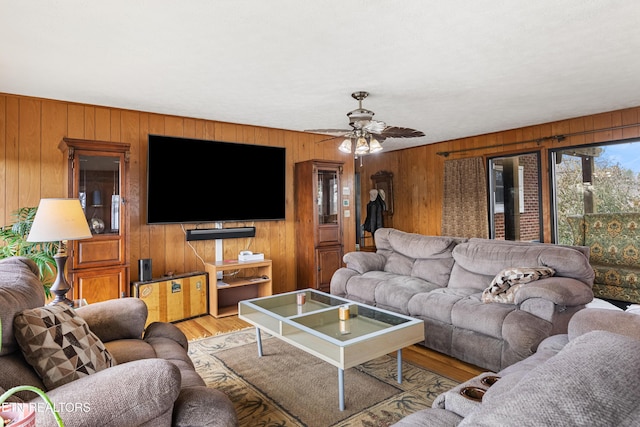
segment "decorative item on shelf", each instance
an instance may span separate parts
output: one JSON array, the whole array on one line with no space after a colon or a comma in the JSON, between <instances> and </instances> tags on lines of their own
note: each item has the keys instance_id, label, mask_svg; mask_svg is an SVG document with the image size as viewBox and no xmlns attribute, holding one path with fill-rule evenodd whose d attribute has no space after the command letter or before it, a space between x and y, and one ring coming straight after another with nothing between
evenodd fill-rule
<instances>
[{"instance_id":1,"label":"decorative item on shelf","mask_svg":"<svg viewBox=\"0 0 640 427\"><path fill-rule=\"evenodd\" d=\"M90 219L91 229L94 233L99 234L103 233L105 228L104 221L99 218L93 217Z\"/></svg>"},{"instance_id":2,"label":"decorative item on shelf","mask_svg":"<svg viewBox=\"0 0 640 427\"><path fill-rule=\"evenodd\" d=\"M102 195L100 190L94 190L92 193L92 207L101 207L103 206L102 201Z\"/></svg>"},{"instance_id":3,"label":"decorative item on shelf","mask_svg":"<svg viewBox=\"0 0 640 427\"><path fill-rule=\"evenodd\" d=\"M56 279L50 290L56 297L50 304L64 303L73 306L73 302L67 298L66 294L71 288L65 277L64 269L67 260L66 241L92 238L91 234L79 200L73 199L53 198L55 199L41 199L34 221L27 239L28 242L59 242L58 251L54 257L57 268L57 274Z\"/></svg>"},{"instance_id":4,"label":"decorative item on shelf","mask_svg":"<svg viewBox=\"0 0 640 427\"><path fill-rule=\"evenodd\" d=\"M114 170L113 186L113 190L111 198L111 230L115 231L119 230L120 212L120 197L117 186L118 180L117 173L118 175L118 170ZM119 163L117 160L115 163Z\"/></svg>"},{"instance_id":5,"label":"decorative item on shelf","mask_svg":"<svg viewBox=\"0 0 640 427\"><path fill-rule=\"evenodd\" d=\"M119 221L120 213L119 215L120 205L120 196L114 193L111 197L111 230L115 231L119 230Z\"/></svg>"},{"instance_id":6,"label":"decorative item on shelf","mask_svg":"<svg viewBox=\"0 0 640 427\"><path fill-rule=\"evenodd\" d=\"M104 232L105 226L104 222L97 214L97 209L95 209L103 206L102 199L102 194L100 190L94 190L92 193L92 201L93 213L92 217L90 221L91 230L96 234L100 234Z\"/></svg>"},{"instance_id":7,"label":"decorative item on shelf","mask_svg":"<svg viewBox=\"0 0 640 427\"><path fill-rule=\"evenodd\" d=\"M80 191L79 194L79 198L82 209L86 212L87 202L87 197L86 192L82 191Z\"/></svg>"}]
</instances>

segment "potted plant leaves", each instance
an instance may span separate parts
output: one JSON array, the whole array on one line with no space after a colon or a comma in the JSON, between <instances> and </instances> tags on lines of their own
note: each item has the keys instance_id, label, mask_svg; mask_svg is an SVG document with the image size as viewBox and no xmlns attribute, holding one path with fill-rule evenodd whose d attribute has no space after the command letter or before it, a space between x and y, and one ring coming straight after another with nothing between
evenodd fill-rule
<instances>
[{"instance_id":1,"label":"potted plant leaves","mask_svg":"<svg viewBox=\"0 0 640 427\"><path fill-rule=\"evenodd\" d=\"M32 259L37 265L40 275L40 279L44 286L47 297L50 296L49 288L55 279L56 275L56 265L54 257L58 249L58 242L27 242L27 237L29 234L38 207L23 207L12 213L15 222L10 225L0 227L0 240L5 244L0 246L0 259L7 258L13 256L23 256Z\"/></svg>"}]
</instances>

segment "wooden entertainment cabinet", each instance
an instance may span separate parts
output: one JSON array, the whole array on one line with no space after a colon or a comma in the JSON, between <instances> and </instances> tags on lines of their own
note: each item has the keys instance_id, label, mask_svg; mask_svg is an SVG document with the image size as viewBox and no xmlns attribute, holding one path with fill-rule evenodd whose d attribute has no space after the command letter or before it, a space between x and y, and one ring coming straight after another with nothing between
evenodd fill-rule
<instances>
[{"instance_id":1,"label":"wooden entertainment cabinet","mask_svg":"<svg viewBox=\"0 0 640 427\"><path fill-rule=\"evenodd\" d=\"M209 275L209 314L217 318L238 314L238 302L242 300L272 295L272 261L266 259L259 261L251 261L241 262L236 260L211 263L205 263L205 270ZM222 273L222 280L217 280L218 272Z\"/></svg>"}]
</instances>

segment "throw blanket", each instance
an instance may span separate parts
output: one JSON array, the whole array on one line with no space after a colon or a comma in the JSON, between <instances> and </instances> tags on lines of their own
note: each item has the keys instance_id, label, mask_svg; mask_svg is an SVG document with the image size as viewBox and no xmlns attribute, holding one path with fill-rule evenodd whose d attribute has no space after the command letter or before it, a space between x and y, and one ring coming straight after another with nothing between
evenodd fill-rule
<instances>
[{"instance_id":1,"label":"throw blanket","mask_svg":"<svg viewBox=\"0 0 640 427\"><path fill-rule=\"evenodd\" d=\"M493 302L498 302L502 303L513 304L515 300L515 296L519 288L524 284L554 275L556 271L552 268L539 266L539 267L530 268L526 267L510 268L500 271L492 281L489 287L484 290L482 294L482 301L486 303Z\"/></svg>"}]
</instances>

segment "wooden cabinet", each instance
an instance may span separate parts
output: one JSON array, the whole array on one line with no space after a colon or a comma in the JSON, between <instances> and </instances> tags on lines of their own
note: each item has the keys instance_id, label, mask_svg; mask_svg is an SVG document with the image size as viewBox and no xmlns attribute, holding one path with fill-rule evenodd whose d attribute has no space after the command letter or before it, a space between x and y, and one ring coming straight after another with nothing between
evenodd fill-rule
<instances>
[{"instance_id":1,"label":"wooden cabinet","mask_svg":"<svg viewBox=\"0 0 640 427\"><path fill-rule=\"evenodd\" d=\"M336 270L342 266L343 246L342 227L342 197L341 178L343 166L342 162L319 160L311 160L295 164L295 219L297 274L297 289L312 288L328 292L332 275Z\"/></svg>"},{"instance_id":2,"label":"wooden cabinet","mask_svg":"<svg viewBox=\"0 0 640 427\"><path fill-rule=\"evenodd\" d=\"M272 295L272 261L268 260L239 262L240 261L226 262L205 263L205 268L210 277L209 286L209 313L216 318L238 314L238 302L242 300Z\"/></svg>"},{"instance_id":3,"label":"wooden cabinet","mask_svg":"<svg viewBox=\"0 0 640 427\"><path fill-rule=\"evenodd\" d=\"M207 300L208 274L204 272L194 272L146 281L134 282L131 286L131 295L144 301L148 308L147 325L154 321L172 322L202 315L207 313Z\"/></svg>"},{"instance_id":4,"label":"wooden cabinet","mask_svg":"<svg viewBox=\"0 0 640 427\"><path fill-rule=\"evenodd\" d=\"M127 234L128 224L127 200L128 180L129 144L64 138L58 146L67 156L68 164L67 188L69 198L79 198L92 233L92 238L74 241L68 246L69 258L67 265L69 280L73 287L73 299L85 299L90 303L116 298L129 293L129 274Z\"/></svg>"}]
</instances>

